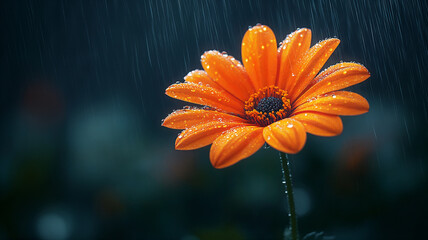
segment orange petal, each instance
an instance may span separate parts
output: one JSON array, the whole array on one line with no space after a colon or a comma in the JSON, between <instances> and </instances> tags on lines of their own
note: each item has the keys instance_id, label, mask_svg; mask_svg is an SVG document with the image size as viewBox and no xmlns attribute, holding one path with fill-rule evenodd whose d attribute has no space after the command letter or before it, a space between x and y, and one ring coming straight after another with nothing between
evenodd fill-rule
<instances>
[{"instance_id":1,"label":"orange petal","mask_svg":"<svg viewBox=\"0 0 428 240\"><path fill-rule=\"evenodd\" d=\"M300 122L304 125L306 132L316 135L321 136L335 136L341 133L343 129L343 125L341 120L339 116L313 112L303 112L295 115L291 117L291 118L296 120Z\"/></svg>"},{"instance_id":2,"label":"orange petal","mask_svg":"<svg viewBox=\"0 0 428 240\"><path fill-rule=\"evenodd\" d=\"M363 66L359 64L355 63L340 63L335 65L328 68L318 75L308 86L306 91L298 98L294 104L297 106L308 100L310 98L323 94L334 91L343 89L350 86L357 84L367 79L370 75L367 69Z\"/></svg>"},{"instance_id":3,"label":"orange petal","mask_svg":"<svg viewBox=\"0 0 428 240\"><path fill-rule=\"evenodd\" d=\"M194 126L183 131L177 138L175 144L175 148L178 150L191 150L199 148L206 146L210 144L219 136L224 132L231 128L245 125L244 123L236 122L227 122L213 121L215 122L210 122Z\"/></svg>"},{"instance_id":4,"label":"orange petal","mask_svg":"<svg viewBox=\"0 0 428 240\"><path fill-rule=\"evenodd\" d=\"M336 115L357 115L365 113L369 111L369 105L366 99L358 94L352 92L344 91L338 91L325 94L320 96L312 100L311 99L299 106L294 110L294 114L310 111L319 112Z\"/></svg>"},{"instance_id":5,"label":"orange petal","mask_svg":"<svg viewBox=\"0 0 428 240\"><path fill-rule=\"evenodd\" d=\"M256 90L267 86L274 85L276 81L277 65L278 58L277 55L277 44L275 36L273 32L269 27L262 25L257 25L257 26L250 28L246 33L243 38L241 50L242 54L242 60L246 70Z\"/></svg>"},{"instance_id":6,"label":"orange petal","mask_svg":"<svg viewBox=\"0 0 428 240\"><path fill-rule=\"evenodd\" d=\"M296 31L288 35L286 39L282 43L278 50L278 58L279 58L277 86L282 89L289 91L291 86L290 83L291 77L298 74L298 67L299 61L304 55L310 46L311 40L311 30L304 28Z\"/></svg>"},{"instance_id":7,"label":"orange petal","mask_svg":"<svg viewBox=\"0 0 428 240\"><path fill-rule=\"evenodd\" d=\"M299 152L303 147L306 141L306 136L305 127L300 122L290 118L286 118L270 125L264 128L263 133L264 138L269 145L278 150L287 153L293 154Z\"/></svg>"},{"instance_id":8,"label":"orange petal","mask_svg":"<svg viewBox=\"0 0 428 240\"><path fill-rule=\"evenodd\" d=\"M238 62L232 60L229 56L222 54L217 51L208 51L203 54L201 58L201 62L203 67L210 77L215 82L219 85L225 90L235 96L242 101L245 102L249 97L255 91L248 76L248 75L242 66L235 64Z\"/></svg>"},{"instance_id":9,"label":"orange petal","mask_svg":"<svg viewBox=\"0 0 428 240\"><path fill-rule=\"evenodd\" d=\"M163 122L162 126L174 129L185 129L197 125L202 124L213 121L238 122L246 122L246 120L236 116L221 112L209 110L199 109L184 109L175 111L166 117Z\"/></svg>"},{"instance_id":10,"label":"orange petal","mask_svg":"<svg viewBox=\"0 0 428 240\"><path fill-rule=\"evenodd\" d=\"M197 84L208 86L216 89L220 91L224 91L224 89L210 78L208 74L204 71L200 70L195 70L193 71L188 73L184 78L185 81Z\"/></svg>"},{"instance_id":11,"label":"orange petal","mask_svg":"<svg viewBox=\"0 0 428 240\"><path fill-rule=\"evenodd\" d=\"M313 46L305 55L300 66L300 71L293 84L295 84L289 92L291 101L294 101L307 86L312 79L318 74L322 67L329 58L333 52L340 42L340 40L332 38L323 41Z\"/></svg>"},{"instance_id":12,"label":"orange petal","mask_svg":"<svg viewBox=\"0 0 428 240\"><path fill-rule=\"evenodd\" d=\"M214 88L206 86L188 82L186 83L174 84L168 87L165 93L170 97L193 103L210 106L223 111L244 115L244 104L240 101L231 96L226 92L221 92Z\"/></svg>"},{"instance_id":13,"label":"orange petal","mask_svg":"<svg viewBox=\"0 0 428 240\"><path fill-rule=\"evenodd\" d=\"M264 128L256 126L245 126L231 129L220 136L214 141L210 151L210 158L212 165L216 168L224 168L234 164L239 161L250 156L260 149L265 142L262 132Z\"/></svg>"}]
</instances>

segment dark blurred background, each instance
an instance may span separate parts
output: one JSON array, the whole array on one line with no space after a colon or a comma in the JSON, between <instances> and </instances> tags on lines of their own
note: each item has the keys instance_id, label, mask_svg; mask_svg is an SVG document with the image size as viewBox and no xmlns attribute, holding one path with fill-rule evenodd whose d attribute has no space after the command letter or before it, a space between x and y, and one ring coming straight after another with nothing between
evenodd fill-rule
<instances>
[{"instance_id":1,"label":"dark blurred background","mask_svg":"<svg viewBox=\"0 0 428 240\"><path fill-rule=\"evenodd\" d=\"M241 40L248 27L260 23L270 26L280 42L289 33L300 27L312 28L312 44L329 37L338 37L342 41L326 66L342 61L355 61L363 64L371 71L371 79L350 89L364 95L371 104L370 113L354 117L343 117L344 131L340 136L332 138L309 136L305 148L291 159L301 236L315 231L319 239L392 239L423 239L427 236L428 170L427 154L428 120L428 5L426 1L302 1L298 0L286 1L216 1L198 0L166 1L106 1L47 1L0 1L1 154L0 169L0 239L179 239L183 240L228 239L280 239L288 221L278 153L271 148L263 149L249 158L227 169L217 170L210 165L208 147L193 151L174 151L174 142L179 131L161 127L161 119L175 109L182 108L186 103L168 98L164 93L166 86L181 80L190 70L201 69L200 56L204 51L214 49L225 51L239 59Z\"/></svg>"}]
</instances>

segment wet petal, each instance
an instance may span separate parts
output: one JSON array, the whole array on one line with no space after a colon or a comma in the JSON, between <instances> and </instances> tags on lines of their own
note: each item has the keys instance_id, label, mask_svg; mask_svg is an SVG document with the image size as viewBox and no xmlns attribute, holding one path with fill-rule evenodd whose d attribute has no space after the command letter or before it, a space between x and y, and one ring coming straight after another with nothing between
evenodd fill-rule
<instances>
[{"instance_id":1,"label":"wet petal","mask_svg":"<svg viewBox=\"0 0 428 240\"><path fill-rule=\"evenodd\" d=\"M208 51L203 54L201 58L201 63L205 70L214 82L215 82L219 85L225 90L239 99L245 102L249 97L255 91L248 76L248 75L242 66L236 64L237 62L236 60L232 60L229 56L221 54L217 51Z\"/></svg>"},{"instance_id":2,"label":"wet petal","mask_svg":"<svg viewBox=\"0 0 428 240\"><path fill-rule=\"evenodd\" d=\"M290 117L300 122L304 125L306 132L316 135L321 136L335 136L340 134L343 129L343 125L341 120L339 116L320 113L314 112L303 112Z\"/></svg>"},{"instance_id":3,"label":"wet petal","mask_svg":"<svg viewBox=\"0 0 428 240\"><path fill-rule=\"evenodd\" d=\"M210 158L212 165L216 168L224 168L234 164L239 161L250 156L260 149L264 145L265 141L263 137L263 128L255 126L246 126L244 127L239 127L231 129L220 136L214 141L210 151Z\"/></svg>"},{"instance_id":4,"label":"wet petal","mask_svg":"<svg viewBox=\"0 0 428 240\"><path fill-rule=\"evenodd\" d=\"M311 40L311 30L304 28L296 31L288 35L286 39L281 43L281 45L278 49L278 55L279 60L278 67L278 73L277 86L282 89L289 91L291 86L290 83L293 78L298 74L298 67L300 60L304 55L310 46Z\"/></svg>"},{"instance_id":5,"label":"wet petal","mask_svg":"<svg viewBox=\"0 0 428 240\"><path fill-rule=\"evenodd\" d=\"M315 77L329 58L340 42L340 40L332 38L323 41L313 46L305 55L300 66L300 71L293 84L295 84L289 92L291 101L294 101L307 86L311 80Z\"/></svg>"},{"instance_id":6,"label":"wet petal","mask_svg":"<svg viewBox=\"0 0 428 240\"><path fill-rule=\"evenodd\" d=\"M264 138L269 145L278 150L287 153L291 153L291 154L299 152L303 147L306 141L306 134L305 129L302 123L291 118L287 118L274 123L264 128L263 134Z\"/></svg>"},{"instance_id":7,"label":"wet petal","mask_svg":"<svg viewBox=\"0 0 428 240\"><path fill-rule=\"evenodd\" d=\"M360 95L352 92L344 91L337 91L326 94L320 96L316 98L310 99L306 102L296 108L293 112L296 114L302 112L312 111L316 112L320 112L335 115L357 115L365 113L369 111L369 105L366 99Z\"/></svg>"},{"instance_id":8,"label":"wet petal","mask_svg":"<svg viewBox=\"0 0 428 240\"><path fill-rule=\"evenodd\" d=\"M251 79L252 83L256 90L267 86L274 85L276 80L277 66L278 57L277 56L277 44L275 36L273 32L269 27L262 25L258 25L249 29L244 36L241 49L242 55L242 60L246 70Z\"/></svg>"},{"instance_id":9,"label":"wet petal","mask_svg":"<svg viewBox=\"0 0 428 240\"><path fill-rule=\"evenodd\" d=\"M185 81L197 84L208 86L216 89L220 91L224 91L224 89L210 78L208 74L204 71L200 70L195 70L193 71L188 73L184 78Z\"/></svg>"},{"instance_id":10,"label":"wet petal","mask_svg":"<svg viewBox=\"0 0 428 240\"><path fill-rule=\"evenodd\" d=\"M221 112L211 110L197 109L183 109L175 111L166 117L163 122L162 126L174 129L184 129L192 127L196 125L202 124L213 121L222 122L220 121L229 122L246 122L246 120L236 116Z\"/></svg>"},{"instance_id":11,"label":"wet petal","mask_svg":"<svg viewBox=\"0 0 428 240\"><path fill-rule=\"evenodd\" d=\"M318 75L309 85L304 93L296 100L295 105L297 106L301 104L306 101L310 98L323 94L334 91L340 90L345 88L359 83L367 79L370 75L367 69L363 66L359 64L355 63L340 63L335 65L328 68Z\"/></svg>"},{"instance_id":12,"label":"wet petal","mask_svg":"<svg viewBox=\"0 0 428 240\"><path fill-rule=\"evenodd\" d=\"M194 126L185 130L178 136L176 140L175 147L178 150L191 150L199 148L206 146L210 144L219 136L224 132L231 128L245 125L244 123L234 122L220 122L216 121L214 122L210 122Z\"/></svg>"},{"instance_id":13,"label":"wet petal","mask_svg":"<svg viewBox=\"0 0 428 240\"><path fill-rule=\"evenodd\" d=\"M167 96L188 102L209 106L221 110L234 113L244 115L244 104L226 92L222 92L214 88L206 86L188 82L186 83L174 84L168 87L165 92Z\"/></svg>"}]
</instances>

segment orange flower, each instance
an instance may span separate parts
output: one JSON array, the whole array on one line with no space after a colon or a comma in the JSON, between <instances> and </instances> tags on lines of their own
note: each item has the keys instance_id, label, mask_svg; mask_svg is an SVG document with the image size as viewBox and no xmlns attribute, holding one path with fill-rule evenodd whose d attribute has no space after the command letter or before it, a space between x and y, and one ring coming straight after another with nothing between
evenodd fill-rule
<instances>
[{"instance_id":1,"label":"orange flower","mask_svg":"<svg viewBox=\"0 0 428 240\"><path fill-rule=\"evenodd\" d=\"M358 115L368 111L369 105L365 98L355 93L340 90L366 80L370 75L365 67L357 63L345 62L331 66L319 74L318 73L340 42L337 38L327 39L311 47L311 30L303 28L292 33L277 47L277 42L273 32L268 26L258 25L246 31L242 43L242 55L243 65L234 58L218 51L208 51L203 54L201 60L204 71L196 70L186 75L184 83L174 84L166 89L166 94L171 97L188 102L207 106L202 108L188 108L173 112L163 122L163 126L175 129L186 129L176 138L175 148L179 150L192 150L212 144L210 152L210 159L213 166L217 168L227 167L253 154L267 142L272 147L282 152L295 154L302 149L306 141L306 132L320 136L335 136L342 132L343 126L339 115Z\"/></svg>"}]
</instances>

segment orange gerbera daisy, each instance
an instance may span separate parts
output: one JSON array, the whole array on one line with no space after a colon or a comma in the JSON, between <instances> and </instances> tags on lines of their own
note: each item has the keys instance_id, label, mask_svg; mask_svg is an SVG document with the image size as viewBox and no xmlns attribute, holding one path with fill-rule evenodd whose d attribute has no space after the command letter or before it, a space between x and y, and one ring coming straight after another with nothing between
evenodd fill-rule
<instances>
[{"instance_id":1,"label":"orange gerbera daisy","mask_svg":"<svg viewBox=\"0 0 428 240\"><path fill-rule=\"evenodd\" d=\"M368 111L369 105L365 98L353 92L339 90L366 80L370 75L365 67L357 63L345 62L334 65L317 74L338 45L340 40L335 38L327 39L311 47L311 31L305 28L299 29L287 36L278 49L274 33L268 26L258 25L249 29L244 36L241 47L243 66L237 59L217 51L208 51L203 54L201 60L204 70L191 71L185 78L185 82L172 85L165 90L168 96L188 102L207 106L202 108L188 108L173 112L163 122L163 126L175 129L186 129L176 138L175 148L179 150L192 150L212 144L210 152L210 159L213 166L217 168L227 167L253 154L266 143L280 151L294 154L302 149L306 141L306 132L320 136L335 136L342 132L343 126L339 115L358 115Z\"/></svg>"}]
</instances>

